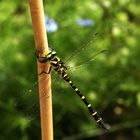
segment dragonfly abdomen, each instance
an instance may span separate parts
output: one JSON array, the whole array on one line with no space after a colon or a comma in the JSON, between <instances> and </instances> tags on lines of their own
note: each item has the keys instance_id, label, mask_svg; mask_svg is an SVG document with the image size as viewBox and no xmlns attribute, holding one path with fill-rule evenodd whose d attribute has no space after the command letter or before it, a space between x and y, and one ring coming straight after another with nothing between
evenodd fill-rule
<instances>
[{"instance_id":1,"label":"dragonfly abdomen","mask_svg":"<svg viewBox=\"0 0 140 140\"><path fill-rule=\"evenodd\" d=\"M74 84L70 79L67 74L63 71L62 74L63 72L62 76L63 74L62 78L64 78L62 79L69 83L72 88L81 99L88 108L89 111L94 118L95 120L99 125L101 127L104 129L107 129L102 119L91 105L86 99L85 97Z\"/></svg>"}]
</instances>

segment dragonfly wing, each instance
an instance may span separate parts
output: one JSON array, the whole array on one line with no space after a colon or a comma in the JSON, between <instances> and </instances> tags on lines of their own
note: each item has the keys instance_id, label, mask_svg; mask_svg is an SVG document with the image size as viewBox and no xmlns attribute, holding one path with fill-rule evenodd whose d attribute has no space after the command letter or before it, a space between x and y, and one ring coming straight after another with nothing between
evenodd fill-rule
<instances>
[{"instance_id":1,"label":"dragonfly wing","mask_svg":"<svg viewBox=\"0 0 140 140\"><path fill-rule=\"evenodd\" d=\"M17 110L18 111L24 115L26 119L32 120L38 116L39 114L39 100L40 98L44 98L46 97L45 95L41 97L39 97L38 92L38 81L36 81L31 87L21 92L19 92L15 99L15 107ZM39 80L44 80L45 76L44 76ZM41 92L44 92L44 89L42 89ZM54 75L54 74L55 73L51 74Z\"/></svg>"},{"instance_id":2,"label":"dragonfly wing","mask_svg":"<svg viewBox=\"0 0 140 140\"><path fill-rule=\"evenodd\" d=\"M94 64L94 60L95 61L99 58L100 60L100 57L105 57L103 55L107 54L105 53L109 51L108 50L102 50L98 52L97 52L89 57L89 55L86 59L82 60L79 61L73 65L69 64L69 66L67 66L69 70L74 71L80 68L90 66L90 67ZM101 55L103 56L100 56Z\"/></svg>"},{"instance_id":3,"label":"dragonfly wing","mask_svg":"<svg viewBox=\"0 0 140 140\"><path fill-rule=\"evenodd\" d=\"M65 59L64 63L65 61L65 65L66 64L71 61L73 61L73 59L75 59L79 57L79 55L83 54L84 53L86 52L84 51L90 50L88 49L92 47L92 51L93 50L96 48L95 45L93 45L95 41L101 37L102 37L103 34L101 33L95 33L93 34L88 38L90 39L86 39L86 41L80 46L82 47L79 47L72 52L70 56L66 59Z\"/></svg>"}]
</instances>

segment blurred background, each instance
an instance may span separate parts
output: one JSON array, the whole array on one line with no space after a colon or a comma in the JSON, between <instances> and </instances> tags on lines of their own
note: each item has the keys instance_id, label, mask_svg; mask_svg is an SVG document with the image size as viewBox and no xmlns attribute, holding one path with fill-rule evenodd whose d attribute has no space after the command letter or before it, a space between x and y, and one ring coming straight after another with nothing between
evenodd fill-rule
<instances>
[{"instance_id":1,"label":"blurred background","mask_svg":"<svg viewBox=\"0 0 140 140\"><path fill-rule=\"evenodd\" d=\"M97 110L107 124L111 125L111 129L108 133L104 133L100 130L84 105L67 83L66 83L56 75L52 73L53 107L54 129L54 139L57 140L117 140L140 140L140 134L140 67L139 63L140 43L140 2L137 0L116 0L112 1L106 0L77 0L73 1L67 0L44 0L45 20L47 30L49 45L55 49L63 61L70 57L67 63L72 69L68 72L74 82ZM0 0L0 86L0 140L6 140L10 138L12 140L24 140L41 139L38 107L37 88L36 83L37 79L36 60L34 39L28 0ZM80 50L71 57L74 51L82 46L85 48ZM107 50L107 52L94 56L103 50Z\"/></svg>"}]
</instances>

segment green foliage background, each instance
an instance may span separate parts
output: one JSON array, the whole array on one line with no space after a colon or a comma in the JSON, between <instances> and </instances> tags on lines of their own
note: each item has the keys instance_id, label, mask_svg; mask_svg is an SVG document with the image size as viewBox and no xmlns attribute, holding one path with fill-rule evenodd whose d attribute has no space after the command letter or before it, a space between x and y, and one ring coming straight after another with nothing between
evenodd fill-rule
<instances>
[{"instance_id":1,"label":"green foliage background","mask_svg":"<svg viewBox=\"0 0 140 140\"><path fill-rule=\"evenodd\" d=\"M91 50L82 55L78 55L79 60L86 60L87 56L98 53L101 50L108 49L107 53L99 55L90 65L86 65L79 69L71 73L72 78L84 94L105 120L108 123L112 126L110 133L105 134L101 134L92 118L80 100L66 84L59 84L53 88L53 100L54 122L54 136L56 140L91 140L95 139L120 140L127 140L131 139L136 140L140 139L140 83L140 67L139 63L140 43L140 17L140 4L138 0L111 0L76 0L72 1L68 0L44 0L45 14L54 19L58 24L58 31L53 33L48 33L49 44L58 52L62 59L66 58L71 55L74 50L83 45L90 46ZM34 47L34 39L28 1L22 0L0 0L0 72L0 121L0 140L6 140L10 138L12 140L22 140L41 139L39 117L29 121L25 118L24 112L25 108L18 108L14 105L18 97L34 84L37 79L36 63L36 59ZM90 27L81 27L75 21L79 18L92 19L95 23L95 25ZM104 33L96 37L95 41L88 41L92 40L95 33ZM32 104L30 97L26 100L23 101L25 105L29 103ZM78 59L77 56L72 63L73 63Z\"/></svg>"}]
</instances>

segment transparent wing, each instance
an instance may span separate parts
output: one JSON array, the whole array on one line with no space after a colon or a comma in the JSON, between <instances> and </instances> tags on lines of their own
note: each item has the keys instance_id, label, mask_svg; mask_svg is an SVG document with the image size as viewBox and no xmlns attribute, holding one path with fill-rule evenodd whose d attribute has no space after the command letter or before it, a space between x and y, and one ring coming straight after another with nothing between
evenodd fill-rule
<instances>
[{"instance_id":1,"label":"transparent wing","mask_svg":"<svg viewBox=\"0 0 140 140\"><path fill-rule=\"evenodd\" d=\"M104 48L96 45L99 44L100 39L102 39L103 35L102 33L96 33L92 35L91 35L88 40L86 39L85 43L83 43L79 48L78 45L76 49L75 47L75 49L68 58L66 58L64 62L65 62L65 64L72 62L70 61L74 61L76 62L82 59L82 60L85 59L90 60L87 58L94 54L97 53L97 49L99 52L99 47L101 52L101 50L104 50ZM83 55L83 57L85 56L86 58L81 58Z\"/></svg>"},{"instance_id":2,"label":"transparent wing","mask_svg":"<svg viewBox=\"0 0 140 140\"><path fill-rule=\"evenodd\" d=\"M73 71L74 73L74 71L79 69L80 68L90 66L90 68L92 64L93 66L94 62L92 61L96 61L97 57L101 57L98 55L102 55L106 53L107 52L109 51L106 50L102 50L93 55L83 60L84 61L81 60L76 63L72 64L71 63L67 66L68 68L68 70Z\"/></svg>"},{"instance_id":3,"label":"transparent wing","mask_svg":"<svg viewBox=\"0 0 140 140\"><path fill-rule=\"evenodd\" d=\"M92 67L94 65L94 61L100 59L100 60L105 58L105 54L109 51L100 43L104 36L102 33L97 33L93 35L92 35L89 40L80 47L79 47L74 51L71 56L67 58L64 62L68 69L71 69L69 70L74 71L80 68L87 67Z\"/></svg>"},{"instance_id":4,"label":"transparent wing","mask_svg":"<svg viewBox=\"0 0 140 140\"><path fill-rule=\"evenodd\" d=\"M79 75L85 75L88 73L87 69L90 70L87 68L94 64L93 61L97 59L97 57L101 58L99 57L106 53L107 51L108 50L103 50L103 47L96 48L96 40L101 39L101 38L103 34L95 34L90 41L89 41L82 46L78 48L74 51L70 57L68 57L64 63L66 64L68 76L70 76L70 79L75 82L73 83L79 83L76 85L81 85L82 82L84 83L83 78L82 80L79 80ZM60 93L71 93L74 91L70 89L70 85L68 85L68 83L63 82L64 83L62 84L56 84L62 89L57 91ZM58 87L53 88L57 90ZM90 75L91 73L87 74ZM92 76L93 75L89 76L92 77ZM63 81L63 79L60 80ZM59 82L59 83L63 83L61 82ZM61 94L57 95L60 96L60 95ZM79 88L81 89L80 86ZM78 81L82 81L80 82ZM59 57L59 54L58 55ZM81 76L80 77L81 79ZM70 90L67 90L68 89ZM55 95L56 97L56 94Z\"/></svg>"},{"instance_id":5,"label":"transparent wing","mask_svg":"<svg viewBox=\"0 0 140 140\"><path fill-rule=\"evenodd\" d=\"M21 92L20 91L16 97L15 102L15 107L18 111L18 112L22 113L25 117L26 119L31 120L35 119L40 113L39 112L39 102L40 98L47 98L46 95L41 94L44 96L40 97L39 98L38 89L38 82L40 81L36 81L33 85L32 83L32 86L25 90ZM57 77L55 73L52 73L51 76L54 82L52 82L52 84L55 83L56 80L55 80ZM44 80L45 76L44 76L39 80ZM41 91L43 94L44 90L44 89L42 89Z\"/></svg>"}]
</instances>

